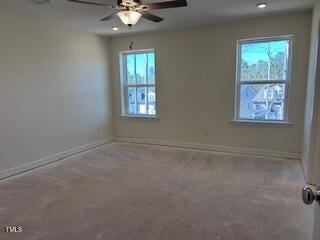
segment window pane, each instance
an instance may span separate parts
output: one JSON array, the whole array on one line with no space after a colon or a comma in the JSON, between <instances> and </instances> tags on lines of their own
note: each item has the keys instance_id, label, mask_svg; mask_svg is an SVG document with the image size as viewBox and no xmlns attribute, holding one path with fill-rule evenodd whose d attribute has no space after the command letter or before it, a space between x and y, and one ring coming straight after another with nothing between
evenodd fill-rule
<instances>
[{"instance_id":1,"label":"window pane","mask_svg":"<svg viewBox=\"0 0 320 240\"><path fill-rule=\"evenodd\" d=\"M155 57L154 53L149 53L147 54L148 62L148 83L150 84L154 84L155 82Z\"/></svg>"},{"instance_id":2,"label":"window pane","mask_svg":"<svg viewBox=\"0 0 320 240\"><path fill-rule=\"evenodd\" d=\"M136 88L134 87L129 87L128 90L128 114L137 114L137 110L136 97Z\"/></svg>"},{"instance_id":3,"label":"window pane","mask_svg":"<svg viewBox=\"0 0 320 240\"><path fill-rule=\"evenodd\" d=\"M141 114L142 115L147 114L147 91L146 93L147 88L145 87L138 87L137 90L137 103L138 105L137 114Z\"/></svg>"},{"instance_id":4,"label":"window pane","mask_svg":"<svg viewBox=\"0 0 320 240\"><path fill-rule=\"evenodd\" d=\"M156 96L155 87L149 87L148 90L148 114L151 115L156 115Z\"/></svg>"},{"instance_id":5,"label":"window pane","mask_svg":"<svg viewBox=\"0 0 320 240\"><path fill-rule=\"evenodd\" d=\"M278 40L276 41L270 41L251 43L247 43L241 44L241 59L240 80L244 81L271 80L287 80L288 76L287 75L288 71L290 42L289 40Z\"/></svg>"},{"instance_id":6,"label":"window pane","mask_svg":"<svg viewBox=\"0 0 320 240\"><path fill-rule=\"evenodd\" d=\"M146 84L146 73L147 59L146 54L136 54L136 72L137 84Z\"/></svg>"},{"instance_id":7,"label":"window pane","mask_svg":"<svg viewBox=\"0 0 320 240\"><path fill-rule=\"evenodd\" d=\"M131 54L126 56L127 70L127 84L135 84L135 56Z\"/></svg>"},{"instance_id":8,"label":"window pane","mask_svg":"<svg viewBox=\"0 0 320 240\"><path fill-rule=\"evenodd\" d=\"M123 82L124 86L124 89L128 89L124 97L126 104L124 104L127 108L125 110L126 114L131 115L156 115L156 104L155 81L155 56L154 52L148 50L144 52L142 51L126 53L122 56L125 57L124 66L126 78L127 80Z\"/></svg>"},{"instance_id":9,"label":"window pane","mask_svg":"<svg viewBox=\"0 0 320 240\"><path fill-rule=\"evenodd\" d=\"M285 84L242 84L240 90L240 119L245 119L268 120L284 120L285 88Z\"/></svg>"}]
</instances>

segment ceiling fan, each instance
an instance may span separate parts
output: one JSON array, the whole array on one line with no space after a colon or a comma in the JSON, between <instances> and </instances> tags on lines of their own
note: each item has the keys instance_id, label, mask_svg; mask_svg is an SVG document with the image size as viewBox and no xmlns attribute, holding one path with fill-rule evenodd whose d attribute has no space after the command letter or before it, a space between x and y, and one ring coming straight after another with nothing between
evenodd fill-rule
<instances>
[{"instance_id":1,"label":"ceiling fan","mask_svg":"<svg viewBox=\"0 0 320 240\"><path fill-rule=\"evenodd\" d=\"M183 7L187 6L187 0L176 0L163 2L144 4L141 3L141 0L117 0L117 4L115 6L103 3L86 1L80 0L68 0L71 2L91 5L102 6L115 10L115 12L99 21L106 21L110 20L117 15L121 20L125 24L130 27L136 24L139 20L142 17L151 21L156 22L160 22L164 20L164 19L155 15L148 13L149 10L169 8Z\"/></svg>"}]
</instances>

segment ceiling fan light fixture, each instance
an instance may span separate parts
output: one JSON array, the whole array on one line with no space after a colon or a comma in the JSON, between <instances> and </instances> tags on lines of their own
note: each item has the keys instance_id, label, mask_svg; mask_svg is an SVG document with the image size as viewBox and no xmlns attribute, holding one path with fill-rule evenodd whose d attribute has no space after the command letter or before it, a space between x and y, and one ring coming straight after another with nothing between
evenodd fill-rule
<instances>
[{"instance_id":1,"label":"ceiling fan light fixture","mask_svg":"<svg viewBox=\"0 0 320 240\"><path fill-rule=\"evenodd\" d=\"M123 23L129 26L133 26L134 25L138 22L142 15L141 13L134 11L122 11L118 13L117 14L119 18L120 18Z\"/></svg>"},{"instance_id":2,"label":"ceiling fan light fixture","mask_svg":"<svg viewBox=\"0 0 320 240\"><path fill-rule=\"evenodd\" d=\"M267 3L260 3L256 6L260 9L263 9L267 7Z\"/></svg>"}]
</instances>

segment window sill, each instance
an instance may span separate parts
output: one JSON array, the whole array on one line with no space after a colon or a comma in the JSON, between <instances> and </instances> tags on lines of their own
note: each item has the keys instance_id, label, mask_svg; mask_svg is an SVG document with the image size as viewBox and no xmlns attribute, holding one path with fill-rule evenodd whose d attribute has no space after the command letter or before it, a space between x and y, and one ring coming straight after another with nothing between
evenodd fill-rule
<instances>
[{"instance_id":1,"label":"window sill","mask_svg":"<svg viewBox=\"0 0 320 240\"><path fill-rule=\"evenodd\" d=\"M263 121L247 120L232 120L229 122L236 124L240 124L255 125L278 126L292 126L295 125L291 122L281 121Z\"/></svg>"},{"instance_id":2,"label":"window sill","mask_svg":"<svg viewBox=\"0 0 320 240\"><path fill-rule=\"evenodd\" d=\"M136 115L120 115L120 119L135 119L150 120L159 120L159 116L158 115L154 116L137 115Z\"/></svg>"}]
</instances>

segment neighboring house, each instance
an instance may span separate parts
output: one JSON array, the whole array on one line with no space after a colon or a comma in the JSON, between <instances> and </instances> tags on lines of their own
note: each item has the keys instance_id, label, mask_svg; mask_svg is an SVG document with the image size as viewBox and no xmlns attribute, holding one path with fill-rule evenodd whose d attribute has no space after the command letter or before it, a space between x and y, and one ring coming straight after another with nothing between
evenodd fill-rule
<instances>
[{"instance_id":1,"label":"neighboring house","mask_svg":"<svg viewBox=\"0 0 320 240\"><path fill-rule=\"evenodd\" d=\"M240 115L241 118L246 119L252 119L252 114L255 110L253 99L254 99L256 95L256 91L253 89L251 85L244 85L241 89Z\"/></svg>"},{"instance_id":2,"label":"neighboring house","mask_svg":"<svg viewBox=\"0 0 320 240\"><path fill-rule=\"evenodd\" d=\"M149 91L148 94L148 102L149 106L148 104L149 110L148 108L149 114L155 115L156 113L156 95L154 91Z\"/></svg>"},{"instance_id":3,"label":"neighboring house","mask_svg":"<svg viewBox=\"0 0 320 240\"><path fill-rule=\"evenodd\" d=\"M254 109L252 118L255 119L283 120L283 112L284 94L284 90L281 86L274 84L275 85L269 84L271 85L267 85L260 90L257 94L255 98L253 99Z\"/></svg>"},{"instance_id":4,"label":"neighboring house","mask_svg":"<svg viewBox=\"0 0 320 240\"><path fill-rule=\"evenodd\" d=\"M147 112L147 104L145 90L144 88L139 89L139 87L137 91L138 93L136 98L136 92L134 91L130 92L128 97L129 103L129 113L135 113L136 111L136 107L139 109L137 109L139 114L146 114ZM149 114L156 114L155 104L156 98L155 92L151 91L149 91L148 94ZM136 104L136 100L137 102L137 107Z\"/></svg>"}]
</instances>

